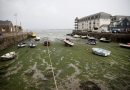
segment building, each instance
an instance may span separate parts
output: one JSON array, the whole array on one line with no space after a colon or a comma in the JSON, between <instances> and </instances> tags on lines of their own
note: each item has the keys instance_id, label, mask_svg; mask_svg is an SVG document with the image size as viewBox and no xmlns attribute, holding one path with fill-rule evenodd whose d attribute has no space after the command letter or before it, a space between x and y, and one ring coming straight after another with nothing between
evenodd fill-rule
<instances>
[{"instance_id":1,"label":"building","mask_svg":"<svg viewBox=\"0 0 130 90\"><path fill-rule=\"evenodd\" d=\"M109 29L113 32L126 32L130 30L130 16L122 16L116 15L118 16L112 16L111 18L111 22L109 26Z\"/></svg>"},{"instance_id":2,"label":"building","mask_svg":"<svg viewBox=\"0 0 130 90\"><path fill-rule=\"evenodd\" d=\"M5 33L15 32L14 26L13 26L12 22L7 20L5 21L0 20L0 32Z\"/></svg>"},{"instance_id":3,"label":"building","mask_svg":"<svg viewBox=\"0 0 130 90\"><path fill-rule=\"evenodd\" d=\"M75 22L75 30L85 30L89 31L98 30L100 28L105 28L105 30L108 30L108 26L106 29L106 25L109 25L111 20L111 14L106 13L102 12L101 12L99 13L98 13L91 15L83 17L79 19L77 18L79 17L76 17Z\"/></svg>"}]
</instances>

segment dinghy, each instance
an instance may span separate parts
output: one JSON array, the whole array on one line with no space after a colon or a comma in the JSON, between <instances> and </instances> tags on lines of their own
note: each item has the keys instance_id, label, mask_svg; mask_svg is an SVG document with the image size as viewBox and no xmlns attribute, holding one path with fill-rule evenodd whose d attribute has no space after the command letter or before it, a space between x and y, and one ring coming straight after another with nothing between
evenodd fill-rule
<instances>
[{"instance_id":1,"label":"dinghy","mask_svg":"<svg viewBox=\"0 0 130 90\"><path fill-rule=\"evenodd\" d=\"M49 41L45 41L44 44L44 46L50 46L50 42Z\"/></svg>"},{"instance_id":2,"label":"dinghy","mask_svg":"<svg viewBox=\"0 0 130 90\"><path fill-rule=\"evenodd\" d=\"M68 38L67 38L64 40L65 46L73 46L75 44Z\"/></svg>"},{"instance_id":3,"label":"dinghy","mask_svg":"<svg viewBox=\"0 0 130 90\"><path fill-rule=\"evenodd\" d=\"M36 40L34 41L40 41L40 37L33 38Z\"/></svg>"},{"instance_id":4,"label":"dinghy","mask_svg":"<svg viewBox=\"0 0 130 90\"><path fill-rule=\"evenodd\" d=\"M29 45L30 47L31 48L36 47L36 43L32 42L31 41Z\"/></svg>"},{"instance_id":5,"label":"dinghy","mask_svg":"<svg viewBox=\"0 0 130 90\"><path fill-rule=\"evenodd\" d=\"M101 37L100 42L105 42L109 43L111 41L106 39L106 38L102 38Z\"/></svg>"},{"instance_id":6,"label":"dinghy","mask_svg":"<svg viewBox=\"0 0 130 90\"><path fill-rule=\"evenodd\" d=\"M1 56L1 60L9 60L14 58L18 55L14 52L16 51L12 51L12 52L7 53Z\"/></svg>"},{"instance_id":7,"label":"dinghy","mask_svg":"<svg viewBox=\"0 0 130 90\"><path fill-rule=\"evenodd\" d=\"M25 47L26 46L26 42L22 42L18 44L18 47Z\"/></svg>"},{"instance_id":8,"label":"dinghy","mask_svg":"<svg viewBox=\"0 0 130 90\"><path fill-rule=\"evenodd\" d=\"M92 52L95 54L102 56L106 56L110 55L111 51L100 48L92 48Z\"/></svg>"},{"instance_id":9,"label":"dinghy","mask_svg":"<svg viewBox=\"0 0 130 90\"><path fill-rule=\"evenodd\" d=\"M96 45L97 41L97 39L93 37L89 37L89 38L86 43L92 45Z\"/></svg>"},{"instance_id":10,"label":"dinghy","mask_svg":"<svg viewBox=\"0 0 130 90\"><path fill-rule=\"evenodd\" d=\"M118 45L122 47L130 48L130 43L125 44L121 43Z\"/></svg>"}]
</instances>

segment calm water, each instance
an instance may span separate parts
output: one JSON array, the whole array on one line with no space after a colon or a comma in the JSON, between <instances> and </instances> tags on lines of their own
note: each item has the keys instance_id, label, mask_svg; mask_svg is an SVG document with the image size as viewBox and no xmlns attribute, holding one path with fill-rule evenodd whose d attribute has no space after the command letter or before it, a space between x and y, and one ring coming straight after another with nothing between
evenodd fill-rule
<instances>
[{"instance_id":1,"label":"calm water","mask_svg":"<svg viewBox=\"0 0 130 90\"><path fill-rule=\"evenodd\" d=\"M51 40L56 38L65 39L66 36L67 38L66 34L72 33L72 30L44 30L40 31L33 31L36 35L42 37L40 38L49 37Z\"/></svg>"}]
</instances>

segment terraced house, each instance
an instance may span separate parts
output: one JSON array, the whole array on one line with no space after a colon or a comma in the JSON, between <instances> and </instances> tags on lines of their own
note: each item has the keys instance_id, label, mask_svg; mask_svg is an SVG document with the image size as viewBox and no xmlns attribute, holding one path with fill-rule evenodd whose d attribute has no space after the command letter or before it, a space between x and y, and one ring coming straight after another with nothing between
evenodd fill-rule
<instances>
[{"instance_id":1,"label":"terraced house","mask_svg":"<svg viewBox=\"0 0 130 90\"><path fill-rule=\"evenodd\" d=\"M101 28L107 30L108 28L109 23L110 25L111 18L111 14L105 13L106 12L102 12L98 13L91 15L83 17L79 19L77 18L79 17L76 17L75 22L75 29L78 30L85 30L90 31L99 30L99 28Z\"/></svg>"}]
</instances>

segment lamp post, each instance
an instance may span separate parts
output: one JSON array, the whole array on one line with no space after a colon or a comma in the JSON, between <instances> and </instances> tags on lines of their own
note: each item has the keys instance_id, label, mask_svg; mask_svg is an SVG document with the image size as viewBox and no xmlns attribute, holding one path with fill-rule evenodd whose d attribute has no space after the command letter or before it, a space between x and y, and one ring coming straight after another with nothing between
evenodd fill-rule
<instances>
[{"instance_id":1,"label":"lamp post","mask_svg":"<svg viewBox=\"0 0 130 90\"><path fill-rule=\"evenodd\" d=\"M17 14L13 15L15 16L16 22L16 30L18 33L17 28Z\"/></svg>"}]
</instances>

